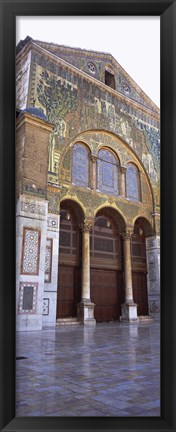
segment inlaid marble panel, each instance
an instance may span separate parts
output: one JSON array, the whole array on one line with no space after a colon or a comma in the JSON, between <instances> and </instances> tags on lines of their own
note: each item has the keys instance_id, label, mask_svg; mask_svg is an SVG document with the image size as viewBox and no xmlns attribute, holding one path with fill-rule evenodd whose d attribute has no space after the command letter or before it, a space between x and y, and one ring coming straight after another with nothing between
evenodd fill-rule
<instances>
[{"instance_id":1,"label":"inlaid marble panel","mask_svg":"<svg viewBox=\"0 0 176 432\"><path fill-rule=\"evenodd\" d=\"M38 283L28 282L24 283L22 282L20 283L19 292L18 312L18 314L26 314L26 313L30 314L34 314L36 313L37 303Z\"/></svg>"},{"instance_id":2,"label":"inlaid marble panel","mask_svg":"<svg viewBox=\"0 0 176 432\"><path fill-rule=\"evenodd\" d=\"M45 257L45 282L51 282L51 278L52 260L52 239L47 238L46 242Z\"/></svg>"},{"instance_id":3,"label":"inlaid marble panel","mask_svg":"<svg viewBox=\"0 0 176 432\"><path fill-rule=\"evenodd\" d=\"M40 232L41 231L28 228L24 228L23 235L23 243L22 258L21 273L24 274L29 274L38 275L39 271L39 262L40 240Z\"/></svg>"}]
</instances>

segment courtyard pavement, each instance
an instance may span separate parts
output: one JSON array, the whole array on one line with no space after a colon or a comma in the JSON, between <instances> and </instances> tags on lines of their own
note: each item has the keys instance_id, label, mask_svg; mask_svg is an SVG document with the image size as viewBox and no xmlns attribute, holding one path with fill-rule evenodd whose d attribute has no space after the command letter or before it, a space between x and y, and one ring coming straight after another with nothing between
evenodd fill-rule
<instances>
[{"instance_id":1,"label":"courtyard pavement","mask_svg":"<svg viewBox=\"0 0 176 432\"><path fill-rule=\"evenodd\" d=\"M78 325L58 327L37 332L18 332L16 339L16 416L89 416L160 416L160 326L158 322L141 322L137 324L113 323L100 323L93 327Z\"/></svg>"}]
</instances>

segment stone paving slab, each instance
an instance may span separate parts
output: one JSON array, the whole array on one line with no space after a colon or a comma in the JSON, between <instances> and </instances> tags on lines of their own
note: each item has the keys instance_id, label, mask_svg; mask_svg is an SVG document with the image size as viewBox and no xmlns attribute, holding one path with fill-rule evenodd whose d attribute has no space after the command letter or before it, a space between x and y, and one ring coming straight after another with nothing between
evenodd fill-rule
<instances>
[{"instance_id":1,"label":"stone paving slab","mask_svg":"<svg viewBox=\"0 0 176 432\"><path fill-rule=\"evenodd\" d=\"M16 357L27 357L16 361L16 416L113 416L160 416L160 326L158 322L129 324L112 322L98 324L94 327L78 326L68 326L56 327L36 332L18 332L16 339Z\"/></svg>"}]
</instances>

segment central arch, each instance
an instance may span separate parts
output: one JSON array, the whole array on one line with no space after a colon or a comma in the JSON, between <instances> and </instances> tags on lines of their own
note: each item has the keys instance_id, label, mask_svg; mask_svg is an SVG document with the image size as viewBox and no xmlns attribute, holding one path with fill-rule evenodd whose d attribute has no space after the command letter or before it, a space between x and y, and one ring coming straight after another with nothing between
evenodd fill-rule
<instances>
[{"instance_id":1,"label":"central arch","mask_svg":"<svg viewBox=\"0 0 176 432\"><path fill-rule=\"evenodd\" d=\"M120 234L125 227L125 223L122 217L115 209L108 207L104 207L97 212L94 225L90 237L90 291L91 299L95 304L94 316L97 322L106 321L119 320L121 313L121 305L124 300L123 262L123 249L122 240Z\"/></svg>"}]
</instances>

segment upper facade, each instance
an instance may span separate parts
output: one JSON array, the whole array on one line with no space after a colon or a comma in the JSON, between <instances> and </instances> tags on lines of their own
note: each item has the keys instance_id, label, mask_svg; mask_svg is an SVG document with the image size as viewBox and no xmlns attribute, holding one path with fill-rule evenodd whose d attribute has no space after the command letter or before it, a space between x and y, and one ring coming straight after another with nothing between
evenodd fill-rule
<instances>
[{"instance_id":1,"label":"upper facade","mask_svg":"<svg viewBox=\"0 0 176 432\"><path fill-rule=\"evenodd\" d=\"M41 109L49 122L54 125L54 130L51 135L49 147L48 185L61 185L63 195L70 184L78 188L78 192L82 198L81 188L93 189L92 182L94 181L97 194L101 193L107 196L120 197L146 205L151 204L153 211L159 212L160 203L159 192L160 162L160 113L159 109L118 63L111 54L69 47L33 40L29 37L20 42L17 47L17 109L22 110L34 106ZM122 185L125 171L125 186ZM97 167L93 169L93 161ZM81 175L81 167L85 166ZM80 159L82 165L78 167Z\"/></svg>"}]
</instances>

